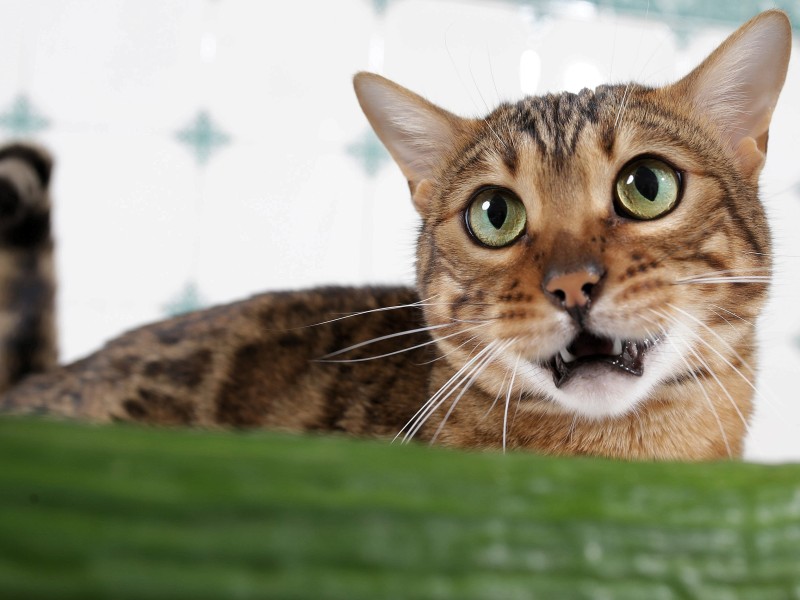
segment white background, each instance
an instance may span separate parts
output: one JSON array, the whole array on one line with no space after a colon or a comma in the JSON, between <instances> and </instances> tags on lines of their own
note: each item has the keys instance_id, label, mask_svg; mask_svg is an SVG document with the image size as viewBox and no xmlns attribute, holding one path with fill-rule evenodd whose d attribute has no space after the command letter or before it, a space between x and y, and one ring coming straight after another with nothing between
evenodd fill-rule
<instances>
[{"instance_id":1,"label":"white background","mask_svg":"<svg viewBox=\"0 0 800 600\"><path fill-rule=\"evenodd\" d=\"M194 280L207 303L225 302L265 290L295 288L326 283L410 283L413 279L413 242L417 221L400 171L389 162L371 179L347 149L368 132L351 89L351 74L362 69L376 70L465 117L482 115L501 99L634 79L654 85L682 76L731 31L730 26L705 22L684 38L656 19L601 12L584 2L563 2L546 16L510 3L396 0L380 15L367 0L272 2L237 0L0 0L0 111L6 111L22 92L51 125L35 137L53 151L58 161L53 187L60 287L59 301L62 360L77 359L125 329L164 316L164 307ZM800 137L800 74L794 60L771 130L770 155L762 181L763 195L774 225L778 268L773 301L762 323L763 352L758 417L751 433L748 456L760 460L800 460L798 272L800 255L797 142ZM190 124L201 109L232 139L202 168L174 134Z\"/></svg>"}]
</instances>

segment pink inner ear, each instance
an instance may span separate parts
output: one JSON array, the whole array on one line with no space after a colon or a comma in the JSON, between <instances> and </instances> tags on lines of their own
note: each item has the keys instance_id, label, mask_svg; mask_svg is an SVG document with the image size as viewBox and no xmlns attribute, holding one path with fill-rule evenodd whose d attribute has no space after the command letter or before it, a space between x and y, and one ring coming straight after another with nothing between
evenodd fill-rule
<instances>
[{"instance_id":1,"label":"pink inner ear","mask_svg":"<svg viewBox=\"0 0 800 600\"><path fill-rule=\"evenodd\" d=\"M766 158L765 150L767 134L766 133L760 138L761 142L751 137L746 137L741 140L736 150L736 155L742 172L749 174L756 173L762 168Z\"/></svg>"},{"instance_id":2,"label":"pink inner ear","mask_svg":"<svg viewBox=\"0 0 800 600\"><path fill-rule=\"evenodd\" d=\"M442 161L448 156L463 126L463 121L408 90L380 76L369 74L360 74L355 81L356 92L363 110L374 130L391 154L409 182L414 196L420 182L433 177Z\"/></svg>"},{"instance_id":3,"label":"pink inner ear","mask_svg":"<svg viewBox=\"0 0 800 600\"><path fill-rule=\"evenodd\" d=\"M743 26L722 44L705 62L686 78L689 87L688 91L696 108L710 119L726 137L731 149L751 163L750 150L765 152L769 123L785 79L791 45L791 30L787 19L783 13L773 11L762 14ZM746 138L753 138L755 145L739 145Z\"/></svg>"},{"instance_id":4,"label":"pink inner ear","mask_svg":"<svg viewBox=\"0 0 800 600\"><path fill-rule=\"evenodd\" d=\"M423 179L417 183L409 182L412 195L412 200L417 211L421 214L426 214L433 193L434 187L430 179Z\"/></svg>"}]
</instances>

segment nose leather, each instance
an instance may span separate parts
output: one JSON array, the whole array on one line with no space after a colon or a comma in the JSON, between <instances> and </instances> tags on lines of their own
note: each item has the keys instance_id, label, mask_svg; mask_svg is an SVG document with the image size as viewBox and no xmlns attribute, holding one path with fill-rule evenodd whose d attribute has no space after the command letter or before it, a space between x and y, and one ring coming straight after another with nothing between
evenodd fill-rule
<instances>
[{"instance_id":1,"label":"nose leather","mask_svg":"<svg viewBox=\"0 0 800 600\"><path fill-rule=\"evenodd\" d=\"M553 298L557 299L564 308L569 309L586 307L590 303L592 287L600 281L601 275L591 270L579 270L573 272L551 276L545 283L544 288Z\"/></svg>"}]
</instances>

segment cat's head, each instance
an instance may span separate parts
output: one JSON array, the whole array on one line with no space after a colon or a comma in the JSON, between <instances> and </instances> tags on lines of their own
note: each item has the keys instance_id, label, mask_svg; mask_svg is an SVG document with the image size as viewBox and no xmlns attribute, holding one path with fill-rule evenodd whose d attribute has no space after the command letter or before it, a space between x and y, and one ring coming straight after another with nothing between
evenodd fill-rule
<instances>
[{"instance_id":1,"label":"cat's head","mask_svg":"<svg viewBox=\"0 0 800 600\"><path fill-rule=\"evenodd\" d=\"M461 119L381 76L361 72L354 85L365 114L407 178L422 224L418 245L418 286L429 323L443 326L431 331L449 362L491 395L541 399L520 405L531 410L568 412L593 418L615 417L640 406L667 382L712 375L721 364L743 364L753 351L753 322L766 298L770 268L770 235L756 189L766 153L770 119L784 81L791 45L791 28L783 12L769 10L744 25L687 76L673 84L654 89L634 84L601 86L594 90L526 98L514 104L503 104L484 119Z\"/></svg>"}]
</instances>

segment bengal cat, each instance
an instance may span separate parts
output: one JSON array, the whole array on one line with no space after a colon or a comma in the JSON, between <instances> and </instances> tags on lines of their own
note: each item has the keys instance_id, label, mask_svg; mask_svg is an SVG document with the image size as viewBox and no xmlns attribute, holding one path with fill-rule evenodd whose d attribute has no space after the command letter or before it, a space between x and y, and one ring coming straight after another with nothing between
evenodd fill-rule
<instances>
[{"instance_id":1,"label":"bengal cat","mask_svg":"<svg viewBox=\"0 0 800 600\"><path fill-rule=\"evenodd\" d=\"M64 367L53 368L51 240L46 225L48 158L36 150L19 146L0 154L2 236L5 409L68 416L102 422L131 421L168 425L264 427L296 431L335 431L472 448L528 449L543 453L653 459L707 459L740 455L753 404L756 353L754 324L768 294L771 237L758 196L758 177L765 159L769 123L786 75L792 32L786 15L773 9L747 22L684 79L657 89L632 83L528 98L501 105L482 120L457 117L381 76L360 72L354 80L357 97L369 121L404 173L422 223L417 243L417 288L332 288L269 294L167 320L126 333L89 357Z\"/></svg>"}]
</instances>

